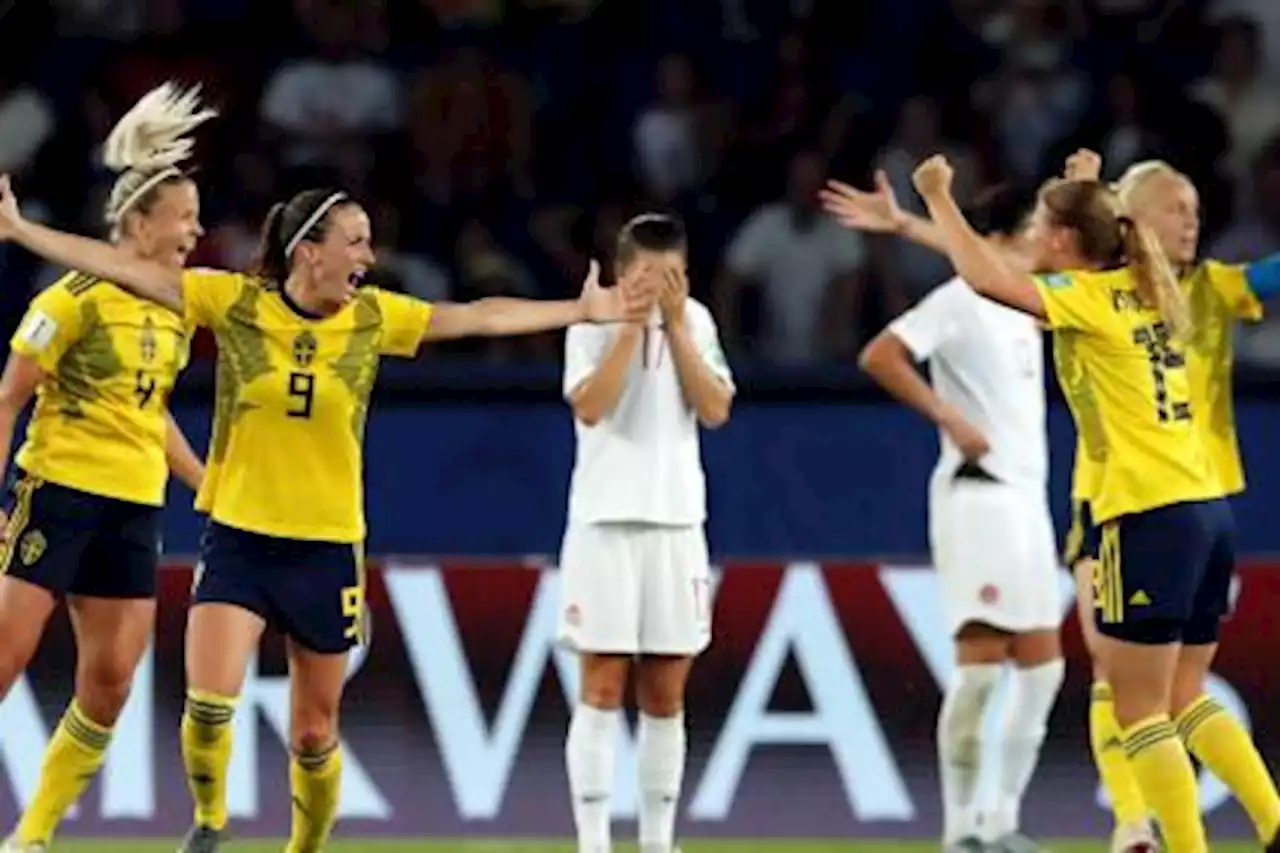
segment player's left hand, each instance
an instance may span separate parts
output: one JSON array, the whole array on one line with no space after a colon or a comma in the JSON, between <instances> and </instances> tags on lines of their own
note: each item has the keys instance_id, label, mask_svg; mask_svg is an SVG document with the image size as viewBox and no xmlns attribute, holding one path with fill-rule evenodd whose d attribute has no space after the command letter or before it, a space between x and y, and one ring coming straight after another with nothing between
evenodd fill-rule
<instances>
[{"instance_id":1,"label":"player's left hand","mask_svg":"<svg viewBox=\"0 0 1280 853\"><path fill-rule=\"evenodd\" d=\"M1064 173L1065 179L1069 181L1096 181L1100 179L1102 164L1102 157L1092 150L1081 148L1067 158Z\"/></svg>"},{"instance_id":2,"label":"player's left hand","mask_svg":"<svg viewBox=\"0 0 1280 853\"><path fill-rule=\"evenodd\" d=\"M630 281L622 281L612 288L603 288L600 283L600 264L592 258L579 300L586 320L597 323L621 321L635 322L644 319L650 310L653 302L653 289L639 286Z\"/></svg>"},{"instance_id":3,"label":"player's left hand","mask_svg":"<svg viewBox=\"0 0 1280 853\"><path fill-rule=\"evenodd\" d=\"M912 178L913 183L920 195L925 198L936 198L948 194L951 189L954 172L952 167L944 155L939 154L928 158L921 163L913 173Z\"/></svg>"},{"instance_id":4,"label":"player's left hand","mask_svg":"<svg viewBox=\"0 0 1280 853\"><path fill-rule=\"evenodd\" d=\"M687 275L684 270L673 267L669 267L663 270L663 281L658 296L658 303L664 322L669 325L678 325L684 322L686 301L689 291Z\"/></svg>"}]
</instances>

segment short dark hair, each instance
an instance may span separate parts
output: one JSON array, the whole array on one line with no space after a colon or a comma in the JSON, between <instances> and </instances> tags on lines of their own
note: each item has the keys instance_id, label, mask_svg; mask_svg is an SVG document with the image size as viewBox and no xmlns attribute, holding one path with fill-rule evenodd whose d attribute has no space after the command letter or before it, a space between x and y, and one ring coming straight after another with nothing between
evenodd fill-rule
<instances>
[{"instance_id":1,"label":"short dark hair","mask_svg":"<svg viewBox=\"0 0 1280 853\"><path fill-rule=\"evenodd\" d=\"M288 201L274 204L268 213L261 228L259 246L252 265L254 274L267 280L282 281L288 277L291 263L287 249L290 242L296 239L315 241L323 239L327 231L331 213L335 210L356 202L339 189L324 189L310 189L299 192ZM323 214L317 216L323 207Z\"/></svg>"},{"instance_id":2,"label":"short dark hair","mask_svg":"<svg viewBox=\"0 0 1280 853\"><path fill-rule=\"evenodd\" d=\"M967 213L968 218L975 229L984 234L1015 235L1025 228L1036 205L1036 192L1025 187L1009 184L1001 184L980 193Z\"/></svg>"},{"instance_id":3,"label":"short dark hair","mask_svg":"<svg viewBox=\"0 0 1280 853\"><path fill-rule=\"evenodd\" d=\"M658 252L684 252L687 248L687 234L683 222L676 216L663 213L645 213L631 219L620 229L616 244L615 263L619 268L630 265L641 251Z\"/></svg>"}]
</instances>

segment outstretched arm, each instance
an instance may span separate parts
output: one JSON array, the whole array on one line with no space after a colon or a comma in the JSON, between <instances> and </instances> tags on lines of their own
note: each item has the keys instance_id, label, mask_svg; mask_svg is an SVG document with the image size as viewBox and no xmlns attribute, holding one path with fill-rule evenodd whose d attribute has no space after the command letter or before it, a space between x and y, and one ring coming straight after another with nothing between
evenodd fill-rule
<instances>
[{"instance_id":1,"label":"outstretched arm","mask_svg":"<svg viewBox=\"0 0 1280 853\"><path fill-rule=\"evenodd\" d=\"M866 192L840 181L829 181L825 189L819 193L824 209L845 227L868 232L899 236L943 254L946 254L946 244L939 229L931 220L903 210L898 204L891 183L883 170L875 172L875 191Z\"/></svg>"}]
</instances>

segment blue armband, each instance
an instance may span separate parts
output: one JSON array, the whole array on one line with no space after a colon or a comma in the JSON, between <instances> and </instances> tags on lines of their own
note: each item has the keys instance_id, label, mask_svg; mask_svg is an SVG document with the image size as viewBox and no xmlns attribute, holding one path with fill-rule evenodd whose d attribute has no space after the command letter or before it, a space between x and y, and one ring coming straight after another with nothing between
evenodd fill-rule
<instances>
[{"instance_id":1,"label":"blue armband","mask_svg":"<svg viewBox=\"0 0 1280 853\"><path fill-rule=\"evenodd\" d=\"M1258 261L1247 264L1245 268L1245 275L1249 288L1258 299L1265 300L1280 294L1280 252Z\"/></svg>"}]
</instances>

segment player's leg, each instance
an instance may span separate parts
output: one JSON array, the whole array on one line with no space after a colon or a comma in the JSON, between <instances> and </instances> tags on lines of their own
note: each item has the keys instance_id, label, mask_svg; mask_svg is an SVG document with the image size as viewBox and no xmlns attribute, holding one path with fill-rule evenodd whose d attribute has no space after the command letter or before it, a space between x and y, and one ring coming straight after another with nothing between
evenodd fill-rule
<instances>
[{"instance_id":1,"label":"player's leg","mask_svg":"<svg viewBox=\"0 0 1280 853\"><path fill-rule=\"evenodd\" d=\"M948 632L953 638L956 667L944 690L937 726L937 746L943 810L943 843L946 850L982 850L976 795L981 772L982 728L992 695L1003 673L1011 650L1012 633L1005 625L1009 590L1000 582L1009 567L1002 543L1007 528L997 516L1005 509L998 496L1004 487L998 484L961 481L934 487L930 495L929 531L931 548L941 588Z\"/></svg>"},{"instance_id":2,"label":"player's leg","mask_svg":"<svg viewBox=\"0 0 1280 853\"><path fill-rule=\"evenodd\" d=\"M339 708L345 682L348 651L365 641L365 570L362 545L275 539L272 548L277 558L269 588L269 603L288 639L291 694L290 765L292 804L291 834L284 853L315 853L323 848L337 820L341 786L342 755L339 731Z\"/></svg>"},{"instance_id":3,"label":"player's leg","mask_svg":"<svg viewBox=\"0 0 1280 853\"><path fill-rule=\"evenodd\" d=\"M1280 798L1274 780L1248 732L1237 718L1206 692L1205 685L1217 648L1220 623L1230 607L1231 585L1234 572L1234 528L1226 501L1204 504L1209 524L1221 526L1222 531L1197 595L1191 620L1186 624L1172 696L1172 708L1180 737L1193 755L1227 785L1248 813L1263 845L1276 842L1280 825Z\"/></svg>"},{"instance_id":4,"label":"player's leg","mask_svg":"<svg viewBox=\"0 0 1280 853\"><path fill-rule=\"evenodd\" d=\"M1112 853L1154 853L1156 840L1145 801L1123 749L1122 731L1116 719L1112 691L1099 658L1095 588L1100 579L1100 531L1093 523L1088 502L1072 501L1072 523L1064 547L1063 563L1072 569L1076 592L1077 617L1085 647L1090 657L1092 676L1088 719L1091 751L1101 782L1111 806L1115 823L1112 838Z\"/></svg>"},{"instance_id":5,"label":"player's leg","mask_svg":"<svg viewBox=\"0 0 1280 853\"><path fill-rule=\"evenodd\" d=\"M203 541L201 561L197 567L185 641L187 692L180 732L183 763L194 806L193 827L180 848L187 853L214 851L225 835L227 820L227 775L232 749L233 719L248 663L258 649L269 611L260 583L267 565L255 551L252 537L212 523Z\"/></svg>"},{"instance_id":6,"label":"player's leg","mask_svg":"<svg viewBox=\"0 0 1280 853\"><path fill-rule=\"evenodd\" d=\"M639 715L638 769L641 804L638 829L641 853L672 853L675 849L676 823L687 757L687 739L684 708L687 682L694 659L710 644L713 603L709 559L704 531L700 525L685 527L651 527L639 534L638 547L641 594L639 643L642 656L637 673L636 692Z\"/></svg>"},{"instance_id":7,"label":"player's leg","mask_svg":"<svg viewBox=\"0 0 1280 853\"><path fill-rule=\"evenodd\" d=\"M580 678L578 700L573 710L564 747L579 853L609 853L611 846L612 787L615 776L616 748L625 689L633 657L639 650L639 598L637 567L633 556L634 530L625 525L570 525L565 534L560 558L561 600L558 633L560 642L579 654Z\"/></svg>"},{"instance_id":8,"label":"player's leg","mask_svg":"<svg viewBox=\"0 0 1280 853\"><path fill-rule=\"evenodd\" d=\"M1100 579L1096 592L1099 657L1110 679L1117 716L1126 753L1145 799L1159 820L1169 853L1202 853L1207 849L1205 831L1199 810L1197 781L1192 764L1168 713L1183 630L1210 551L1198 512L1188 503L1123 517L1105 524L1101 534Z\"/></svg>"},{"instance_id":9,"label":"player's leg","mask_svg":"<svg viewBox=\"0 0 1280 853\"><path fill-rule=\"evenodd\" d=\"M1059 632L1062 616L1057 557L1051 516L1043 495L1009 489L1005 497L1009 504L1005 512L992 515L1007 518L1005 538L1005 552L989 549L993 555L1000 552L1007 562L998 581L1007 591L1003 626L1014 631L1010 652L1013 667L1010 676L1010 690L1001 726L997 802L984 823L999 853L1031 853L1041 848L1021 831L1020 815L1023 799L1037 766L1051 715L1065 674Z\"/></svg>"}]
</instances>

